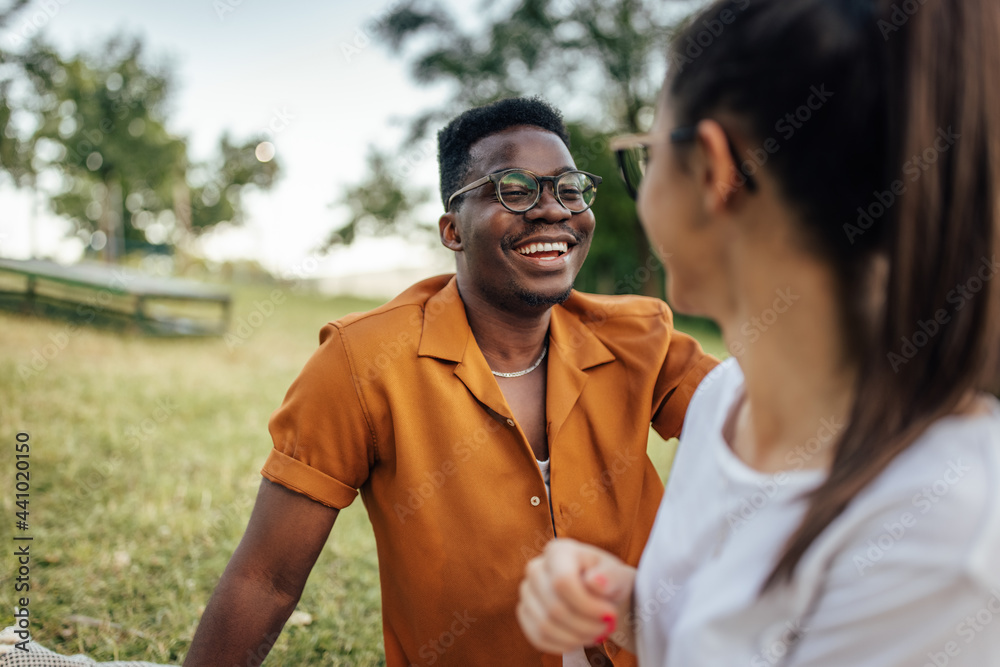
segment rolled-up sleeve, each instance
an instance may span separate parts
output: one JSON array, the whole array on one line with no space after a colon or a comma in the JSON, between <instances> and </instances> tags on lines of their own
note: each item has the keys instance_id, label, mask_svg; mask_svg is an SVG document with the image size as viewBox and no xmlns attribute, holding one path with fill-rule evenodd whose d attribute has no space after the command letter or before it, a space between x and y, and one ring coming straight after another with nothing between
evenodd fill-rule
<instances>
[{"instance_id":1,"label":"rolled-up sleeve","mask_svg":"<svg viewBox=\"0 0 1000 667\"><path fill-rule=\"evenodd\" d=\"M703 379L719 362L716 358L704 352L698 341L689 335L673 330L672 315L668 307L663 304L665 325L670 328L669 346L657 380L653 396L653 416L651 422L653 427L661 437L667 439L679 436L688 405L696 389Z\"/></svg>"},{"instance_id":2,"label":"rolled-up sleeve","mask_svg":"<svg viewBox=\"0 0 1000 667\"><path fill-rule=\"evenodd\" d=\"M330 507L341 509L351 504L357 495L357 489L367 480L375 458L375 439L368 413L359 395L355 376L340 327L330 324L323 328L320 335L320 346L291 385L280 408L272 416L268 425L274 446L261 471L265 478Z\"/></svg>"}]
</instances>

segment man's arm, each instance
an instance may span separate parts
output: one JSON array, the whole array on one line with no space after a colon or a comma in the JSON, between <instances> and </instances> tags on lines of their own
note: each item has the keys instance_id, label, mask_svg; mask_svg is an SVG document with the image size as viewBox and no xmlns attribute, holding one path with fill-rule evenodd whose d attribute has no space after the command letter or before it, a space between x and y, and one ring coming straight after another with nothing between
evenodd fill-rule
<instances>
[{"instance_id":1,"label":"man's arm","mask_svg":"<svg viewBox=\"0 0 1000 667\"><path fill-rule=\"evenodd\" d=\"M664 364L661 368L654 392L651 423L659 435L666 440L675 437L679 437L687 408L695 391L703 379L719 362L716 358L704 352L699 342L691 336L674 330L670 338L669 347Z\"/></svg>"},{"instance_id":2,"label":"man's arm","mask_svg":"<svg viewBox=\"0 0 1000 667\"><path fill-rule=\"evenodd\" d=\"M214 667L246 666L253 667L261 664L279 635L284 624L296 605L312 568L322 549L339 512L265 479L261 485L247 529L227 567L204 613L184 663L185 667L209 666Z\"/></svg>"}]
</instances>

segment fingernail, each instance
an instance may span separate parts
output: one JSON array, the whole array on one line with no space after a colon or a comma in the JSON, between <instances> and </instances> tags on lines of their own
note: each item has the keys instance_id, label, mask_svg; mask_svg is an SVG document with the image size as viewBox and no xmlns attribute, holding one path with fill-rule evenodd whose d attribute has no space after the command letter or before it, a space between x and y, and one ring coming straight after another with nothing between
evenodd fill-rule
<instances>
[{"instance_id":1,"label":"fingernail","mask_svg":"<svg viewBox=\"0 0 1000 667\"><path fill-rule=\"evenodd\" d=\"M605 589L607 585L607 580L605 576L598 574L600 575L595 575L593 579L599 588Z\"/></svg>"},{"instance_id":2,"label":"fingernail","mask_svg":"<svg viewBox=\"0 0 1000 667\"><path fill-rule=\"evenodd\" d=\"M616 626L616 617L612 614L607 614L602 617L602 622L604 622L606 626L606 630L604 634L595 640L594 644L597 645L603 644L615 630Z\"/></svg>"}]
</instances>

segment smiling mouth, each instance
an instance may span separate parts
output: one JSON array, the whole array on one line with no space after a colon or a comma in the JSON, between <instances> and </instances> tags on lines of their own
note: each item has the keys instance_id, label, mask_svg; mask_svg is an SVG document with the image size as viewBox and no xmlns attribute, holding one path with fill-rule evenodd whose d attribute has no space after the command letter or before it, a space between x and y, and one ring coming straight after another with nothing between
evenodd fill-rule
<instances>
[{"instance_id":1,"label":"smiling mouth","mask_svg":"<svg viewBox=\"0 0 1000 667\"><path fill-rule=\"evenodd\" d=\"M569 249L568 243L564 242L557 242L553 243L533 243L514 249L520 254L526 257L537 259L554 259L562 256L568 253Z\"/></svg>"}]
</instances>

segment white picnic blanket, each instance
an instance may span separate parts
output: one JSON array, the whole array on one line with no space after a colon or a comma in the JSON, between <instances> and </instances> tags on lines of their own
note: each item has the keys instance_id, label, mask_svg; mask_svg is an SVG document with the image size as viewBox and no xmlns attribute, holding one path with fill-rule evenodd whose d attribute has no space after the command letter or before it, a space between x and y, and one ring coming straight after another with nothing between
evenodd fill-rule
<instances>
[{"instance_id":1,"label":"white picnic blanket","mask_svg":"<svg viewBox=\"0 0 1000 667\"><path fill-rule=\"evenodd\" d=\"M84 655L64 656L54 652L42 646L33 640L29 640L25 646L26 651L14 646L22 640L13 632L17 629L13 626L4 629L0 634L0 667L75 667L97 665L116 667L173 667L159 665L155 663L131 661L97 662Z\"/></svg>"}]
</instances>

